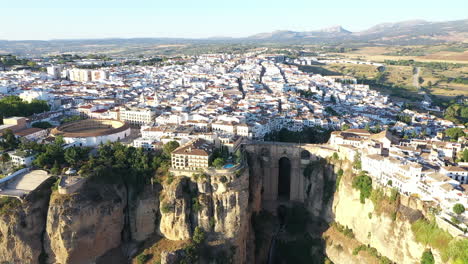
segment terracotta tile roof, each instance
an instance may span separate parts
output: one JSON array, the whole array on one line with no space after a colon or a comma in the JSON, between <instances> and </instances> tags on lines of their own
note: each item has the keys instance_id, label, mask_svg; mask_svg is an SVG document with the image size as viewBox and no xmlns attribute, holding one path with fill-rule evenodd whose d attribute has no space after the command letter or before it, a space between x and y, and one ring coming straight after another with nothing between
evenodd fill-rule
<instances>
[{"instance_id":1,"label":"terracotta tile roof","mask_svg":"<svg viewBox=\"0 0 468 264\"><path fill-rule=\"evenodd\" d=\"M448 167L444 167L445 170L451 172L465 172L467 171L466 168L463 167L449 166Z\"/></svg>"},{"instance_id":2,"label":"terracotta tile roof","mask_svg":"<svg viewBox=\"0 0 468 264\"><path fill-rule=\"evenodd\" d=\"M213 144L212 144L207 141L203 139L198 138L194 140L182 146L181 146L173 151L172 154L192 155L197 156L210 156L212 153L214 148Z\"/></svg>"}]
</instances>

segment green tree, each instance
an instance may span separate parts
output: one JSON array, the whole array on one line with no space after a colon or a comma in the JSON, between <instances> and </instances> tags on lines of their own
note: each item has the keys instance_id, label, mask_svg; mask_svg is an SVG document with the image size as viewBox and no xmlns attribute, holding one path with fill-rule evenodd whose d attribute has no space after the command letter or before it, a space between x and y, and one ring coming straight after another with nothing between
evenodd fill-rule
<instances>
[{"instance_id":1,"label":"green tree","mask_svg":"<svg viewBox=\"0 0 468 264\"><path fill-rule=\"evenodd\" d=\"M60 173L60 167L57 161L56 162L55 160L54 165L51 170L51 174L55 175L59 175Z\"/></svg>"},{"instance_id":2,"label":"green tree","mask_svg":"<svg viewBox=\"0 0 468 264\"><path fill-rule=\"evenodd\" d=\"M217 168L221 168L225 163L225 160L223 158L219 157L215 159L212 164L213 164L213 166Z\"/></svg>"},{"instance_id":3,"label":"green tree","mask_svg":"<svg viewBox=\"0 0 468 264\"><path fill-rule=\"evenodd\" d=\"M47 144L44 148L43 152L38 155L37 157L33 162L34 165L42 168L44 167L49 168L57 162L60 165L64 163L65 162L64 151L62 146L64 142L63 137L59 136L57 138L56 136L54 143L50 144Z\"/></svg>"},{"instance_id":4,"label":"green tree","mask_svg":"<svg viewBox=\"0 0 468 264\"><path fill-rule=\"evenodd\" d=\"M65 161L72 166L74 166L75 165L77 160L78 160L78 154L76 148L72 147L67 149L66 148L64 155Z\"/></svg>"},{"instance_id":5,"label":"green tree","mask_svg":"<svg viewBox=\"0 0 468 264\"><path fill-rule=\"evenodd\" d=\"M173 151L180 146L178 142L175 141L171 141L167 143L163 146L163 152L167 157L171 157L170 156L172 152Z\"/></svg>"},{"instance_id":6,"label":"green tree","mask_svg":"<svg viewBox=\"0 0 468 264\"><path fill-rule=\"evenodd\" d=\"M460 215L465 212L465 208L462 204L458 203L454 205L453 208L453 212L458 215Z\"/></svg>"},{"instance_id":7,"label":"green tree","mask_svg":"<svg viewBox=\"0 0 468 264\"><path fill-rule=\"evenodd\" d=\"M358 170L361 170L362 166L361 159L361 155L360 153L356 153L354 156L353 167Z\"/></svg>"},{"instance_id":8,"label":"green tree","mask_svg":"<svg viewBox=\"0 0 468 264\"><path fill-rule=\"evenodd\" d=\"M343 125L342 125L341 129L342 131L346 131L346 130L350 129L350 125L349 124L345 124Z\"/></svg>"},{"instance_id":9,"label":"green tree","mask_svg":"<svg viewBox=\"0 0 468 264\"><path fill-rule=\"evenodd\" d=\"M445 118L452 121L456 123L464 123L468 122L468 105L460 105L462 104L453 103L445 110L444 117Z\"/></svg>"},{"instance_id":10,"label":"green tree","mask_svg":"<svg viewBox=\"0 0 468 264\"><path fill-rule=\"evenodd\" d=\"M243 159L243 154L239 148L234 154L234 159L236 163L241 163Z\"/></svg>"},{"instance_id":11,"label":"green tree","mask_svg":"<svg viewBox=\"0 0 468 264\"><path fill-rule=\"evenodd\" d=\"M50 108L46 101L38 100L33 100L29 103L24 101L18 96L6 96L0 100L0 116L6 117L17 116L29 116L38 113L44 112L50 110Z\"/></svg>"},{"instance_id":12,"label":"green tree","mask_svg":"<svg viewBox=\"0 0 468 264\"><path fill-rule=\"evenodd\" d=\"M360 199L361 203L364 203L366 198L369 198L372 192L372 179L364 173L362 173L362 174L354 178L352 184L353 188L358 189L360 192Z\"/></svg>"},{"instance_id":13,"label":"green tree","mask_svg":"<svg viewBox=\"0 0 468 264\"><path fill-rule=\"evenodd\" d=\"M32 67L36 67L38 65L36 63L32 61L29 61L25 64L28 66Z\"/></svg>"},{"instance_id":14,"label":"green tree","mask_svg":"<svg viewBox=\"0 0 468 264\"><path fill-rule=\"evenodd\" d=\"M1 139L0 145L3 149L8 150L17 148L19 144L19 141L14 134L11 129L7 129L3 134L2 137L2 141Z\"/></svg>"},{"instance_id":15,"label":"green tree","mask_svg":"<svg viewBox=\"0 0 468 264\"><path fill-rule=\"evenodd\" d=\"M466 136L463 129L458 127L453 127L455 128L450 128L445 130L445 134L453 140L458 140L458 138Z\"/></svg>"},{"instance_id":16,"label":"green tree","mask_svg":"<svg viewBox=\"0 0 468 264\"><path fill-rule=\"evenodd\" d=\"M433 255L430 249L428 249L424 251L421 258L421 264L434 264L435 262Z\"/></svg>"},{"instance_id":17,"label":"green tree","mask_svg":"<svg viewBox=\"0 0 468 264\"><path fill-rule=\"evenodd\" d=\"M10 155L8 153L4 152L0 157L2 163L4 163L10 161L11 159Z\"/></svg>"},{"instance_id":18,"label":"green tree","mask_svg":"<svg viewBox=\"0 0 468 264\"><path fill-rule=\"evenodd\" d=\"M197 226L194 231L193 238L192 236L192 241L197 245L199 245L203 243L206 237L205 233L203 229Z\"/></svg>"},{"instance_id":19,"label":"green tree","mask_svg":"<svg viewBox=\"0 0 468 264\"><path fill-rule=\"evenodd\" d=\"M468 162L468 148L467 148L463 150L462 157L463 161Z\"/></svg>"},{"instance_id":20,"label":"green tree","mask_svg":"<svg viewBox=\"0 0 468 264\"><path fill-rule=\"evenodd\" d=\"M37 122L33 124L32 123L32 127L45 129L53 127L53 125L48 122L44 121L40 121L42 122Z\"/></svg>"},{"instance_id":21,"label":"green tree","mask_svg":"<svg viewBox=\"0 0 468 264\"><path fill-rule=\"evenodd\" d=\"M60 136L56 136L54 140L54 145L61 146L65 144L65 141L62 135L58 135Z\"/></svg>"},{"instance_id":22,"label":"green tree","mask_svg":"<svg viewBox=\"0 0 468 264\"><path fill-rule=\"evenodd\" d=\"M397 118L397 120L407 124L410 124L412 121L412 117L410 115L402 114L403 115L399 115Z\"/></svg>"},{"instance_id":23,"label":"green tree","mask_svg":"<svg viewBox=\"0 0 468 264\"><path fill-rule=\"evenodd\" d=\"M382 128L380 124L378 122L375 127L375 128L374 132L377 133L381 132L382 130Z\"/></svg>"},{"instance_id":24,"label":"green tree","mask_svg":"<svg viewBox=\"0 0 468 264\"><path fill-rule=\"evenodd\" d=\"M64 154L64 158L67 163L71 166L77 166L79 165L86 160L89 154L90 148L80 147L70 147L65 150Z\"/></svg>"}]
</instances>

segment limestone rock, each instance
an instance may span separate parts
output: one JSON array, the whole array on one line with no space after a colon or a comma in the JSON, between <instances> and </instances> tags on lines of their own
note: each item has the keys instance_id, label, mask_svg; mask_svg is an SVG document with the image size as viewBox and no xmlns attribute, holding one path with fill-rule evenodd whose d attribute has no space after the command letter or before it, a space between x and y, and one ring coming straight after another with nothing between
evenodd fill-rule
<instances>
[{"instance_id":1,"label":"limestone rock","mask_svg":"<svg viewBox=\"0 0 468 264\"><path fill-rule=\"evenodd\" d=\"M54 180L48 180L37 190L29 195L29 197L21 205L18 199L13 201L20 205L13 210L0 214L0 262L19 263L30 263L32 264L39 263L39 257L42 251L42 236L45 229L47 213L47 207L49 202L50 192L50 186Z\"/></svg>"},{"instance_id":2,"label":"limestone rock","mask_svg":"<svg viewBox=\"0 0 468 264\"><path fill-rule=\"evenodd\" d=\"M188 192L190 189L190 180L185 177L178 177L170 184L164 186L163 197L160 202L161 214L161 219L159 229L160 233L169 240L182 240L189 239L191 235L190 213L191 203L191 198Z\"/></svg>"},{"instance_id":3,"label":"limestone rock","mask_svg":"<svg viewBox=\"0 0 468 264\"><path fill-rule=\"evenodd\" d=\"M163 184L164 189L160 203L161 213L160 233L166 238L172 240L182 240L189 239L195 227L199 227L203 229L207 235L207 239L215 244L224 244L230 251L230 246L236 247L236 251L234 255L234 263L246 263L247 253L247 247L250 229L249 190L249 171L245 170L237 176L231 175L222 175L226 177L227 182L220 182L220 175L209 176L205 179L200 179L194 183L191 178L179 176L170 184Z\"/></svg>"},{"instance_id":4,"label":"limestone rock","mask_svg":"<svg viewBox=\"0 0 468 264\"><path fill-rule=\"evenodd\" d=\"M104 254L108 251L119 246L121 242L121 234L124 227L126 200L126 192L124 188L115 185L93 184L87 184L81 193L71 196L65 196L54 194L51 199L48 214L45 241L45 249L48 256L49 263L72 264L84 264L94 262L96 258Z\"/></svg>"},{"instance_id":5,"label":"limestone rock","mask_svg":"<svg viewBox=\"0 0 468 264\"><path fill-rule=\"evenodd\" d=\"M379 252L397 263L419 263L422 254L426 247L416 241L411 229L411 222L409 218L405 217L398 217L395 221L388 215L384 213L380 215L374 212L374 207L371 201L367 198L365 204L360 204L359 193L351 187L349 183L342 182L337 193L335 193L334 207L335 221L352 229L356 239L363 244L372 246ZM438 258L435 253L437 263L442 263Z\"/></svg>"},{"instance_id":6,"label":"limestone rock","mask_svg":"<svg viewBox=\"0 0 468 264\"><path fill-rule=\"evenodd\" d=\"M131 209L130 218L130 222L131 236L133 240L139 241L143 241L148 238L157 231L157 227L159 220L159 187L148 185L138 197L134 203Z\"/></svg>"}]
</instances>

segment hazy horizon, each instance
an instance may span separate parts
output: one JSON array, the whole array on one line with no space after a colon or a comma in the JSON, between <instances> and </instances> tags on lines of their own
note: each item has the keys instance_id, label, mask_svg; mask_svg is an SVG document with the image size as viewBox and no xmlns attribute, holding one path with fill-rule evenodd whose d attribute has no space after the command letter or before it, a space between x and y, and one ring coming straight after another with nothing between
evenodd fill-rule
<instances>
[{"instance_id":1,"label":"hazy horizon","mask_svg":"<svg viewBox=\"0 0 468 264\"><path fill-rule=\"evenodd\" d=\"M74 4L53 0L42 3L30 0L17 3L4 4L2 15L3 26L0 30L0 40L55 40L127 38L175 38L196 39L216 37L227 37L238 38L247 37L255 34L279 30L310 31L340 25L347 30L354 32L365 30L377 24L414 20L424 20L434 22L468 19L465 11L468 4L460 0L447 0L442 4L423 1L410 1L396 0L387 6L368 0L352 1L354 2L332 0L324 3L315 3L303 0L291 0L287 2L261 0L253 2L245 0L227 3L211 0L195 2L186 0L167 2L137 0L130 2L119 0L113 1L107 0L97 1L85 0Z\"/></svg>"}]
</instances>

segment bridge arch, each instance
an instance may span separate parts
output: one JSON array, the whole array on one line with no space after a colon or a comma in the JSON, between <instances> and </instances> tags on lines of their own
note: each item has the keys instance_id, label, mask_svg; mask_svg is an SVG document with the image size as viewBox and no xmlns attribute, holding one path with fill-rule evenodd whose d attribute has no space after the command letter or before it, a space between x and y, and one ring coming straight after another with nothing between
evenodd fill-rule
<instances>
[{"instance_id":1,"label":"bridge arch","mask_svg":"<svg viewBox=\"0 0 468 264\"><path fill-rule=\"evenodd\" d=\"M253 174L261 177L262 200L271 202L275 201L282 202L288 200L288 201L303 202L306 197L308 187L305 184L309 179L305 177L304 171L310 163L322 157L328 157L334 152L325 146L309 144L299 144L275 142L256 142L246 146L246 150L254 155L251 156L256 158L252 159L248 166L252 166Z\"/></svg>"},{"instance_id":2,"label":"bridge arch","mask_svg":"<svg viewBox=\"0 0 468 264\"><path fill-rule=\"evenodd\" d=\"M311 153L307 150L302 150L300 154L301 160L310 160L311 156Z\"/></svg>"},{"instance_id":3,"label":"bridge arch","mask_svg":"<svg viewBox=\"0 0 468 264\"><path fill-rule=\"evenodd\" d=\"M281 157L278 161L278 176L277 195L277 199L280 200L290 200L291 188L291 174L292 170L291 161L288 157Z\"/></svg>"}]
</instances>

